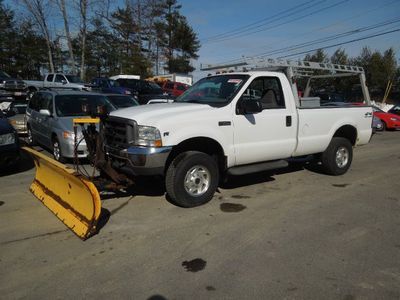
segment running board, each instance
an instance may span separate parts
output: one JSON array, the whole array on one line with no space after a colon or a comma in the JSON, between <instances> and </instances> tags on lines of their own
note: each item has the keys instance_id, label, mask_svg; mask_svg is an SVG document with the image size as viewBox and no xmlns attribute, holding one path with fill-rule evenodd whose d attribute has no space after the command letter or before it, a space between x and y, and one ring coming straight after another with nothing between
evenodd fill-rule
<instances>
[{"instance_id":1,"label":"running board","mask_svg":"<svg viewBox=\"0 0 400 300\"><path fill-rule=\"evenodd\" d=\"M264 171L288 167L289 163L285 160L276 160L274 161L264 162L260 163L244 165L233 167L227 170L228 175L242 175Z\"/></svg>"}]
</instances>

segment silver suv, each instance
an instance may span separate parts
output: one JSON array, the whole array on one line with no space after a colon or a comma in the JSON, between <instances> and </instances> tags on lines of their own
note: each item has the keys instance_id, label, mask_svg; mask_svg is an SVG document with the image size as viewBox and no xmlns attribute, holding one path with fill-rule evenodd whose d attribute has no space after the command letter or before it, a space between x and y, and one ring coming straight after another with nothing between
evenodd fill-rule
<instances>
[{"instance_id":1,"label":"silver suv","mask_svg":"<svg viewBox=\"0 0 400 300\"><path fill-rule=\"evenodd\" d=\"M51 150L55 159L61 162L65 162L65 158L74 158L74 141L73 118L88 117L82 109L87 104L92 112L98 106L105 106L109 112L116 109L109 101L105 95L94 93L78 91L54 90L43 90L34 94L28 105L26 112L27 120L27 126L28 142L30 145L39 144ZM84 158L88 155L86 145L79 127L78 126L77 141L78 141L77 154L78 158Z\"/></svg>"}]
</instances>

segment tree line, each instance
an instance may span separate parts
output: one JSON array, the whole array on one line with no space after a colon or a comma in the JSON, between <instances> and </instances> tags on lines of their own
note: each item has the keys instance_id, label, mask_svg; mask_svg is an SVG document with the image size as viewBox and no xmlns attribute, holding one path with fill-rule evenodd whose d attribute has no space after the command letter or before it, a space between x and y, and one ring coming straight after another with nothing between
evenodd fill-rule
<instances>
[{"instance_id":1,"label":"tree line","mask_svg":"<svg viewBox=\"0 0 400 300\"><path fill-rule=\"evenodd\" d=\"M40 78L42 73L55 71L79 74L83 80L96 76L104 76L119 74L136 74L145 77L163 72L178 73L187 73L194 70L190 60L197 59L200 45L197 35L181 12L181 5L175 0L125 0L122 6L112 7L110 0L16 0L15 9L5 6L4 0L0 0L0 65L0 69L15 76L32 79Z\"/></svg>"},{"instance_id":2,"label":"tree line","mask_svg":"<svg viewBox=\"0 0 400 300\"><path fill-rule=\"evenodd\" d=\"M368 47L363 47L359 55L355 57L351 57L346 53L344 49L339 48L330 56L321 49L311 54L307 54L304 58L304 60L309 61L347 65L354 65L363 67L366 77L368 87L373 100L387 100L387 98L396 102L400 101L400 68L397 63L396 54L393 48L390 48L382 52L376 50L372 50ZM350 91L358 79L345 78L343 79L338 78L331 82L322 80L322 85L328 86L330 85L332 89Z\"/></svg>"}]
</instances>

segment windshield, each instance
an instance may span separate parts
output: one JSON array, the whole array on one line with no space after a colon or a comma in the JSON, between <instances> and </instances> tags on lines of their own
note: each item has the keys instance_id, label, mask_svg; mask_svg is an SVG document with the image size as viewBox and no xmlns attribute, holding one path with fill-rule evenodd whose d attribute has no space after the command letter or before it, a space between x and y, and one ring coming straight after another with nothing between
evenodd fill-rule
<instances>
[{"instance_id":1,"label":"windshield","mask_svg":"<svg viewBox=\"0 0 400 300\"><path fill-rule=\"evenodd\" d=\"M134 98L130 96L118 95L113 96L115 95L110 96L109 94L108 98L113 105L118 108L124 108L134 106L138 106L139 104Z\"/></svg>"},{"instance_id":2,"label":"windshield","mask_svg":"<svg viewBox=\"0 0 400 300\"><path fill-rule=\"evenodd\" d=\"M6 73L7 72L0 71L0 77L6 78L10 78L11 76Z\"/></svg>"},{"instance_id":3,"label":"windshield","mask_svg":"<svg viewBox=\"0 0 400 300\"><path fill-rule=\"evenodd\" d=\"M249 75L240 75L229 74L225 75L212 76L207 77L200 80L187 90L183 94L177 98L176 102L202 103L207 104L226 104L233 98L249 77Z\"/></svg>"},{"instance_id":4,"label":"windshield","mask_svg":"<svg viewBox=\"0 0 400 300\"><path fill-rule=\"evenodd\" d=\"M66 77L70 83L84 83L81 79L80 77L72 75L66 75Z\"/></svg>"},{"instance_id":5,"label":"windshield","mask_svg":"<svg viewBox=\"0 0 400 300\"><path fill-rule=\"evenodd\" d=\"M79 94L75 95L57 95L55 98L55 106L56 112L59 117L84 116L89 115L83 111L83 105L89 105L90 111L95 111L97 106L105 106L108 112L112 111L116 109L108 100L105 96L101 95L82 95Z\"/></svg>"}]
</instances>

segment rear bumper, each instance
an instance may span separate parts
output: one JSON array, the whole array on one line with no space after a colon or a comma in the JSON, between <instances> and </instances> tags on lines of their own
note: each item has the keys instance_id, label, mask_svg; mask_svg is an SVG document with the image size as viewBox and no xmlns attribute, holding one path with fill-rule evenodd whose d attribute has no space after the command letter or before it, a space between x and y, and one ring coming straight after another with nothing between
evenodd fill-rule
<instances>
[{"instance_id":1,"label":"rear bumper","mask_svg":"<svg viewBox=\"0 0 400 300\"><path fill-rule=\"evenodd\" d=\"M120 150L106 146L106 153L111 159L113 167L127 174L135 176L148 175L163 175L164 173L166 161L173 147L141 147L135 146Z\"/></svg>"}]
</instances>

